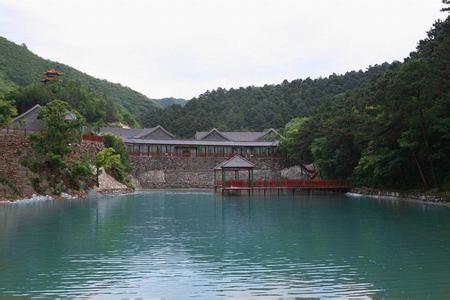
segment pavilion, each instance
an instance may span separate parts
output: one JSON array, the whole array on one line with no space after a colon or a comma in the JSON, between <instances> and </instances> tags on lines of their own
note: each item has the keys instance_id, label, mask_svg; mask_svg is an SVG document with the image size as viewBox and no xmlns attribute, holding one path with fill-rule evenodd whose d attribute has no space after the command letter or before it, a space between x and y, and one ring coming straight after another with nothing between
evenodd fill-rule
<instances>
[{"instance_id":1,"label":"pavilion","mask_svg":"<svg viewBox=\"0 0 450 300\"><path fill-rule=\"evenodd\" d=\"M248 172L248 184L247 188L251 190L254 176L253 171L255 167L253 163L241 156L242 155L237 154L231 158L222 162L214 168L214 178L215 190L219 187L217 180L217 173L221 171L221 183L220 187L224 190L224 188L233 189L233 180L227 181L227 172L234 172L234 180L241 182L240 175L240 171L244 171ZM239 184L239 188L242 189L242 184Z\"/></svg>"}]
</instances>

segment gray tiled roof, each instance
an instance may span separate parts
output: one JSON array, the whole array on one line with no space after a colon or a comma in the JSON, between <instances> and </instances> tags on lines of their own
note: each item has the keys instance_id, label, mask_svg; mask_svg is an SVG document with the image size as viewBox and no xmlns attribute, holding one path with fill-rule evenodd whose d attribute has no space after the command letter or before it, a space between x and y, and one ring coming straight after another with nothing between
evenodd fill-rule
<instances>
[{"instance_id":1,"label":"gray tiled roof","mask_svg":"<svg viewBox=\"0 0 450 300\"><path fill-rule=\"evenodd\" d=\"M253 168L256 166L255 165L246 159L239 155L235 155L235 156L227 160L222 162L213 169L219 170L217 169L234 168Z\"/></svg>"},{"instance_id":2,"label":"gray tiled roof","mask_svg":"<svg viewBox=\"0 0 450 300\"><path fill-rule=\"evenodd\" d=\"M164 145L195 146L231 146L254 147L274 147L278 146L278 142L274 141L263 141L245 142L223 141L215 141L183 140L179 140L175 139L171 140L164 140L144 139L124 138L124 142L130 144L145 144Z\"/></svg>"},{"instance_id":3,"label":"gray tiled roof","mask_svg":"<svg viewBox=\"0 0 450 300\"><path fill-rule=\"evenodd\" d=\"M38 120L39 113L42 108L39 104L37 104L25 112L13 119L8 125L9 128L16 128L35 130L40 130L45 129L45 125L44 122L39 119Z\"/></svg>"},{"instance_id":4,"label":"gray tiled roof","mask_svg":"<svg viewBox=\"0 0 450 300\"><path fill-rule=\"evenodd\" d=\"M10 128L34 130L45 130L46 126L44 122L39 118L39 114L43 106L37 104L25 112L13 119L8 126ZM77 119L77 116L73 113L68 110L64 117L64 121L73 121Z\"/></svg>"},{"instance_id":5,"label":"gray tiled roof","mask_svg":"<svg viewBox=\"0 0 450 300\"><path fill-rule=\"evenodd\" d=\"M142 129L138 128L121 128L109 127L105 127L100 129L101 134L102 133L111 133L126 139L127 138L132 138L138 135L145 133L150 129L154 129L152 128L146 128Z\"/></svg>"},{"instance_id":6,"label":"gray tiled roof","mask_svg":"<svg viewBox=\"0 0 450 300\"><path fill-rule=\"evenodd\" d=\"M261 132L226 132L227 136L226 136L219 131L219 135L224 136L224 139L217 140L211 139L180 140L175 138L172 134L160 126L152 128L145 128L141 129L131 128L123 128L105 127L101 129L101 133L105 133L109 132L122 137L125 143L132 144L143 144L166 145L193 146L231 146L254 147L274 147L278 146L278 141L267 141L261 138L269 133L269 131ZM165 133L171 138L169 139L160 136L160 134L152 136L152 132ZM211 133L218 132L215 128L205 134L202 138ZM157 129L161 129L158 132Z\"/></svg>"},{"instance_id":7,"label":"gray tiled roof","mask_svg":"<svg viewBox=\"0 0 450 300\"><path fill-rule=\"evenodd\" d=\"M149 135L152 134L153 136L153 138L157 139L156 136L162 139L170 139L175 138L175 136L164 128L162 126L158 125L158 126L151 128L143 128L148 130L139 134L133 137L136 138L144 138Z\"/></svg>"},{"instance_id":8,"label":"gray tiled roof","mask_svg":"<svg viewBox=\"0 0 450 300\"><path fill-rule=\"evenodd\" d=\"M149 128L125 128L105 127L100 129L101 134L102 133L112 133L123 138L130 138L139 139L144 138L149 135L159 130L161 130L157 132L162 132L164 135L163 139L167 136L169 138L174 138L175 136L162 127L160 126L155 126L157 127Z\"/></svg>"},{"instance_id":9,"label":"gray tiled roof","mask_svg":"<svg viewBox=\"0 0 450 300\"><path fill-rule=\"evenodd\" d=\"M206 132L197 132L195 136L196 141L197 140L201 140L208 136L212 131L215 131L219 133L223 136L230 141L237 141L242 142L247 141L247 142L260 140L261 139L268 134L272 132L278 133L273 129L270 129L265 131L259 132L230 132L218 131L217 129L213 129L213 130Z\"/></svg>"}]
</instances>

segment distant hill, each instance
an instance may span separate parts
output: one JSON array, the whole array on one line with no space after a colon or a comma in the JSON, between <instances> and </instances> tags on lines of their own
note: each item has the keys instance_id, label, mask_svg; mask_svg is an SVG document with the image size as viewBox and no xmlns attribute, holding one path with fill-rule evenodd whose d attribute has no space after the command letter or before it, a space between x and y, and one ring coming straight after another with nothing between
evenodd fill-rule
<instances>
[{"instance_id":1,"label":"distant hill","mask_svg":"<svg viewBox=\"0 0 450 300\"><path fill-rule=\"evenodd\" d=\"M78 81L83 85L89 88L97 95L111 98L134 115L136 115L144 110L151 111L157 108L162 108L161 104L130 88L117 83L113 83L93 77L64 64L44 59L35 54L27 49L26 45L18 45L0 36L0 93L10 90L15 86L24 86L41 80L43 72L52 68L64 72L64 79Z\"/></svg>"},{"instance_id":2,"label":"distant hill","mask_svg":"<svg viewBox=\"0 0 450 300\"><path fill-rule=\"evenodd\" d=\"M185 106L188 101L188 100L183 99L179 98L174 98L170 97L168 98L164 98L155 100L157 101L164 107L175 105Z\"/></svg>"}]
</instances>

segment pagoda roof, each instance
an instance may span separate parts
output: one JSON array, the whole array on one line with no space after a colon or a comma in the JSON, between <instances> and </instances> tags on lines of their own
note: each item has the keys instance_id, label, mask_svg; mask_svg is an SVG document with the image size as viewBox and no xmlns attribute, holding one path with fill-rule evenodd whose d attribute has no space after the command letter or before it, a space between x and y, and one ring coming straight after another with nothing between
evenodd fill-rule
<instances>
[{"instance_id":1,"label":"pagoda roof","mask_svg":"<svg viewBox=\"0 0 450 300\"><path fill-rule=\"evenodd\" d=\"M240 155L238 154L231 158L222 162L214 168L215 170L226 169L251 169L255 167L255 165L251 162Z\"/></svg>"},{"instance_id":2,"label":"pagoda roof","mask_svg":"<svg viewBox=\"0 0 450 300\"><path fill-rule=\"evenodd\" d=\"M43 73L46 75L51 74L58 75L62 75L65 73L56 70L54 69L50 69L45 72Z\"/></svg>"}]
</instances>

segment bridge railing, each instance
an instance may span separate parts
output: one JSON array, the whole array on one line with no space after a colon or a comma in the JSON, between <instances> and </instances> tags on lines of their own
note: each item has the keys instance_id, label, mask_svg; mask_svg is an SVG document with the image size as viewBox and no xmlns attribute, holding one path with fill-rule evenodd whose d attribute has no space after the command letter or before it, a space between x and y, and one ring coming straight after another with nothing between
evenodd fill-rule
<instances>
[{"instance_id":1,"label":"bridge railing","mask_svg":"<svg viewBox=\"0 0 450 300\"><path fill-rule=\"evenodd\" d=\"M223 188L289 188L304 188L327 189L346 189L351 187L350 182L343 180L256 180L252 182L245 180L228 180L223 183Z\"/></svg>"}]
</instances>

